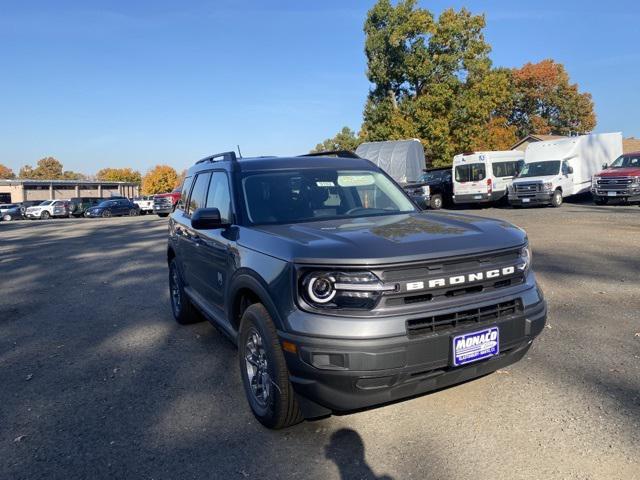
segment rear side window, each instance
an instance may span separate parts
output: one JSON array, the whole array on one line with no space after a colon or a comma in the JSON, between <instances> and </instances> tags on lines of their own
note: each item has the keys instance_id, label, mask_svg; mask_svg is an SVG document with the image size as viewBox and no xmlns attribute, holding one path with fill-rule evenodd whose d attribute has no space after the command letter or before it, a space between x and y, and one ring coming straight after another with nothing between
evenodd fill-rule
<instances>
[{"instance_id":1,"label":"rear side window","mask_svg":"<svg viewBox=\"0 0 640 480\"><path fill-rule=\"evenodd\" d=\"M476 163L474 164L460 165L455 167L455 178L457 182L474 182L483 180L486 176L485 164Z\"/></svg>"},{"instance_id":2,"label":"rear side window","mask_svg":"<svg viewBox=\"0 0 640 480\"><path fill-rule=\"evenodd\" d=\"M185 210L185 204L192 184L193 178L192 176L187 176L184 181L181 190L181 196L179 200L176 205L176 209Z\"/></svg>"},{"instance_id":3,"label":"rear side window","mask_svg":"<svg viewBox=\"0 0 640 480\"><path fill-rule=\"evenodd\" d=\"M521 169L524 162L523 160L517 160L519 161L497 162L492 164L493 177L513 177L517 175Z\"/></svg>"},{"instance_id":4,"label":"rear side window","mask_svg":"<svg viewBox=\"0 0 640 480\"><path fill-rule=\"evenodd\" d=\"M221 220L226 223L229 223L231 219L231 201L227 176L224 172L213 172L209 188L206 204L206 208L217 208L220 213Z\"/></svg>"},{"instance_id":5,"label":"rear side window","mask_svg":"<svg viewBox=\"0 0 640 480\"><path fill-rule=\"evenodd\" d=\"M192 215L195 210L199 208L203 208L205 206L208 187L211 173L209 172L197 174L191 194L189 198L189 202L187 214Z\"/></svg>"}]
</instances>

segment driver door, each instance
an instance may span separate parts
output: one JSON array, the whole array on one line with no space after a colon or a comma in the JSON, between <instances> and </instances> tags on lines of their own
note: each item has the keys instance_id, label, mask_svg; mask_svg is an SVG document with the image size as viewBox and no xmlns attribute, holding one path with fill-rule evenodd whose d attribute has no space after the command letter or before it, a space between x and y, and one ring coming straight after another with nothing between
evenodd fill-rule
<instances>
[{"instance_id":1,"label":"driver door","mask_svg":"<svg viewBox=\"0 0 640 480\"><path fill-rule=\"evenodd\" d=\"M568 161L564 160L561 165L561 169L560 173L561 179L560 184L562 188L564 198L575 193L574 174L570 173L570 169Z\"/></svg>"}]
</instances>

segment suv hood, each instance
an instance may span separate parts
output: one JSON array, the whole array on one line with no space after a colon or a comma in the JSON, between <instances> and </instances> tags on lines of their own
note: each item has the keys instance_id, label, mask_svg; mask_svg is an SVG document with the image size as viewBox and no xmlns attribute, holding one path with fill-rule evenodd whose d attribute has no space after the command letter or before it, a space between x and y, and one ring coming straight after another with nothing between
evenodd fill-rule
<instances>
[{"instance_id":1,"label":"suv hood","mask_svg":"<svg viewBox=\"0 0 640 480\"><path fill-rule=\"evenodd\" d=\"M524 231L506 222L473 216L439 212L417 213L309 222L294 224L261 226L240 229L238 241L240 245L289 261L301 263L358 265L373 265L440 258L512 248L525 244L526 238Z\"/></svg>"},{"instance_id":2,"label":"suv hood","mask_svg":"<svg viewBox=\"0 0 640 480\"><path fill-rule=\"evenodd\" d=\"M640 168L626 167L628 168L612 168L606 169L596 174L597 176L606 177L631 176L640 176Z\"/></svg>"}]
</instances>

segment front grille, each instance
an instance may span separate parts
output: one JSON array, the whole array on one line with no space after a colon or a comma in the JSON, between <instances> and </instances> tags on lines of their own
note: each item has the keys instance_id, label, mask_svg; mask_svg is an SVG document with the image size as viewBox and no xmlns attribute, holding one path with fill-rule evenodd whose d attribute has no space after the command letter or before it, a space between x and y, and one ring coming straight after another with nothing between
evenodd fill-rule
<instances>
[{"instance_id":1,"label":"front grille","mask_svg":"<svg viewBox=\"0 0 640 480\"><path fill-rule=\"evenodd\" d=\"M533 196L537 193L542 191L542 183L538 182L523 183L519 182L513 184L514 190L517 196L522 197Z\"/></svg>"},{"instance_id":2,"label":"front grille","mask_svg":"<svg viewBox=\"0 0 640 480\"><path fill-rule=\"evenodd\" d=\"M408 336L413 336L427 334L464 327L499 321L517 314L521 313L523 309L521 301L518 299L487 306L469 309L451 313L436 315L406 321L406 328Z\"/></svg>"},{"instance_id":3,"label":"front grille","mask_svg":"<svg viewBox=\"0 0 640 480\"><path fill-rule=\"evenodd\" d=\"M625 191L631 188L636 181L635 177L623 176L618 177L601 177L596 179L596 189L604 191Z\"/></svg>"}]
</instances>

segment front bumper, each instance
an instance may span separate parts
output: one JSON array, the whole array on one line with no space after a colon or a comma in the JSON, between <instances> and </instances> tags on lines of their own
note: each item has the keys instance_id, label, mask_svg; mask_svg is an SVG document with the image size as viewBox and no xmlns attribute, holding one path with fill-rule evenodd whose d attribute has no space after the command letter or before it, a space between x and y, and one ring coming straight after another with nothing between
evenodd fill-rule
<instances>
[{"instance_id":1,"label":"front bumper","mask_svg":"<svg viewBox=\"0 0 640 480\"><path fill-rule=\"evenodd\" d=\"M155 206L155 204L152 210L154 214L162 213L161 214L167 213L169 214L173 212L173 206L169 205Z\"/></svg>"},{"instance_id":2,"label":"front bumper","mask_svg":"<svg viewBox=\"0 0 640 480\"><path fill-rule=\"evenodd\" d=\"M635 201L640 200L640 188L619 189L615 190L604 190L595 188L591 190L592 196L597 197L606 198L612 200Z\"/></svg>"},{"instance_id":3,"label":"front bumper","mask_svg":"<svg viewBox=\"0 0 640 480\"><path fill-rule=\"evenodd\" d=\"M497 201L501 199L506 195L506 191L502 190L500 191L493 191L491 194L487 193L465 194L463 195L459 194L453 195L453 200L455 204L461 204L484 203L493 202Z\"/></svg>"},{"instance_id":4,"label":"front bumper","mask_svg":"<svg viewBox=\"0 0 640 480\"><path fill-rule=\"evenodd\" d=\"M518 206L539 205L546 205L551 203L553 192L538 192L533 195L523 196L509 195L508 200L509 200L509 204Z\"/></svg>"},{"instance_id":5,"label":"front bumper","mask_svg":"<svg viewBox=\"0 0 640 480\"><path fill-rule=\"evenodd\" d=\"M337 340L280 333L280 337L297 345L297 353L285 352L291 382L299 397L304 414L309 418L337 412L356 410L395 401L453 385L490 373L520 360L527 352L533 340L543 329L546 321L547 309L545 301L541 299L538 303L529 306L508 318L411 337L406 335L380 339ZM452 367L452 338L462 333L480 330L497 325L500 330L500 353L496 356L460 367Z\"/></svg>"}]
</instances>

